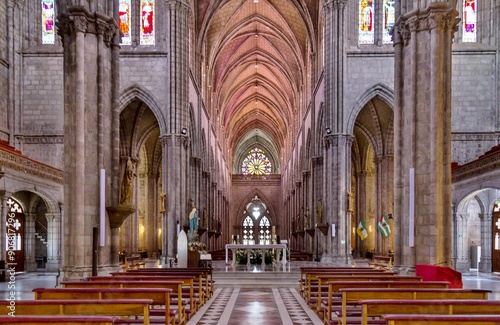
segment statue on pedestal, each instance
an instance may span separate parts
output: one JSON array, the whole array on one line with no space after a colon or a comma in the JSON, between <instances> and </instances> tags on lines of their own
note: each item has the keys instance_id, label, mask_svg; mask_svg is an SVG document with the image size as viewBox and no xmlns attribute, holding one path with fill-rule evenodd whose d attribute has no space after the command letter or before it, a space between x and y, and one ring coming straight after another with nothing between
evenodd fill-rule
<instances>
[{"instance_id":1,"label":"statue on pedestal","mask_svg":"<svg viewBox=\"0 0 500 325\"><path fill-rule=\"evenodd\" d=\"M322 200L320 199L318 200L317 211L317 223L321 225L322 224L323 224L322 207Z\"/></svg>"},{"instance_id":2,"label":"statue on pedestal","mask_svg":"<svg viewBox=\"0 0 500 325\"><path fill-rule=\"evenodd\" d=\"M134 176L135 178L134 166L131 158L129 157L126 164L125 174L124 175L121 187L121 196L120 203L121 205L132 206L133 190L134 185L133 180Z\"/></svg>"},{"instance_id":3,"label":"statue on pedestal","mask_svg":"<svg viewBox=\"0 0 500 325\"><path fill-rule=\"evenodd\" d=\"M198 227L198 216L196 207L194 202L192 200L191 205L192 203L192 209L189 215L189 230L190 234L192 234L197 233Z\"/></svg>"},{"instance_id":4,"label":"statue on pedestal","mask_svg":"<svg viewBox=\"0 0 500 325\"><path fill-rule=\"evenodd\" d=\"M305 218L305 229L310 229L311 227L310 220L311 222L310 218L310 214L309 207L306 207Z\"/></svg>"}]
</instances>

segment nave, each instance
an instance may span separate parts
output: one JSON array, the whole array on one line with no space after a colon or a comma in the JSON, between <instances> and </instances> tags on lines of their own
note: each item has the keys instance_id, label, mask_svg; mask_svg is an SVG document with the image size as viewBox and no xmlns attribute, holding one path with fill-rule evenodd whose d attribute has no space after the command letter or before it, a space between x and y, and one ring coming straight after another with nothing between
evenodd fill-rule
<instances>
[{"instance_id":1,"label":"nave","mask_svg":"<svg viewBox=\"0 0 500 325\"><path fill-rule=\"evenodd\" d=\"M226 265L224 261L213 261L215 288L213 296L186 324L191 325L265 325L274 325L285 324L290 325L309 324L314 325L323 323L320 319L311 309L300 295L298 282L301 267L332 266L332 264L300 261L292 261L279 268L270 266L253 266L240 265L234 266ZM58 282L56 274L36 272L32 273L20 273L15 276L15 286L16 300L28 300L33 299L33 289L40 287L55 287ZM493 273L489 274L481 273L474 271L462 275L463 289L490 289L489 300L500 300L500 274ZM0 282L0 299L8 299L12 288L10 282ZM367 266L367 260L355 260L356 266ZM150 261L149 265L154 265L155 261Z\"/></svg>"}]
</instances>

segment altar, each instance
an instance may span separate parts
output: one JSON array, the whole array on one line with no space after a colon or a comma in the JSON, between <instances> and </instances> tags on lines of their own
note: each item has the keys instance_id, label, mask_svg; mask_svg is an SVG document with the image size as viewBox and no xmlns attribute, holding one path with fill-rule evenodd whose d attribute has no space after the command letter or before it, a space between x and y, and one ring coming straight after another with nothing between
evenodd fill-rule
<instances>
[{"instance_id":1,"label":"altar","mask_svg":"<svg viewBox=\"0 0 500 325\"><path fill-rule=\"evenodd\" d=\"M265 257L264 259L265 253L269 250L275 250L275 261L278 263L287 264L286 248L287 244L254 244L250 245L242 244L225 244L225 260L228 265L228 250L232 250L232 265L236 265L236 252L238 249L245 250L247 255L247 265L250 265L250 255L252 250L258 250L262 251L262 265L266 264L265 263ZM283 256L281 261L279 260L281 252L283 252Z\"/></svg>"}]
</instances>

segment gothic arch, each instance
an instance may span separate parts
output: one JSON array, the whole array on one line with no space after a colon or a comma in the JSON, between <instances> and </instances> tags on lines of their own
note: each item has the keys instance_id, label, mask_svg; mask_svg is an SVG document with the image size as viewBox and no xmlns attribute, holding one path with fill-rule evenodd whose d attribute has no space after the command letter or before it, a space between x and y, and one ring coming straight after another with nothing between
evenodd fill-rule
<instances>
[{"instance_id":1,"label":"gothic arch","mask_svg":"<svg viewBox=\"0 0 500 325\"><path fill-rule=\"evenodd\" d=\"M278 225L277 216L274 209L274 206L270 203L273 201L266 197L266 195L256 188L253 190L249 191L249 193L243 198L239 204L239 208L238 208L236 221L237 225L242 225L244 218L244 212L248 203L252 201L253 198L257 196L261 202L265 203L267 208L269 211L269 218L272 225Z\"/></svg>"},{"instance_id":2,"label":"gothic arch","mask_svg":"<svg viewBox=\"0 0 500 325\"><path fill-rule=\"evenodd\" d=\"M350 114L348 118L346 131L350 134L353 134L356 120L359 114L369 101L376 97L380 97L393 111L394 109L394 90L388 86L382 83L377 83L372 86L363 93L356 101Z\"/></svg>"},{"instance_id":3,"label":"gothic arch","mask_svg":"<svg viewBox=\"0 0 500 325\"><path fill-rule=\"evenodd\" d=\"M133 83L123 90L121 95L119 99L119 112L121 113L126 107L132 103L134 99L137 99L144 103L153 113L155 116L159 126L161 135L166 134L167 130L166 126L163 121L164 121L164 117L158 101L153 94L143 87L135 83Z\"/></svg>"}]
</instances>

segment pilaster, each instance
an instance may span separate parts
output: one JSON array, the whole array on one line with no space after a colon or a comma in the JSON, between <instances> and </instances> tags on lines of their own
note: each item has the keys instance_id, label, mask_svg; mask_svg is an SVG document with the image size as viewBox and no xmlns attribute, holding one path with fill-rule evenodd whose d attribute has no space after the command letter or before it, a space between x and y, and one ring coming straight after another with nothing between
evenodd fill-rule
<instances>
[{"instance_id":1,"label":"pilaster","mask_svg":"<svg viewBox=\"0 0 500 325\"><path fill-rule=\"evenodd\" d=\"M60 254L61 239L60 235L61 231L61 213L46 213L45 216L47 220L47 262L45 266L45 270L49 272L55 272L59 270L61 252Z\"/></svg>"},{"instance_id":2,"label":"pilaster","mask_svg":"<svg viewBox=\"0 0 500 325\"><path fill-rule=\"evenodd\" d=\"M468 225L469 213L456 213L454 216L456 224L457 233L456 242L456 250L457 248L456 256L455 269L460 272L466 272L470 270L469 250L468 237Z\"/></svg>"}]
</instances>

